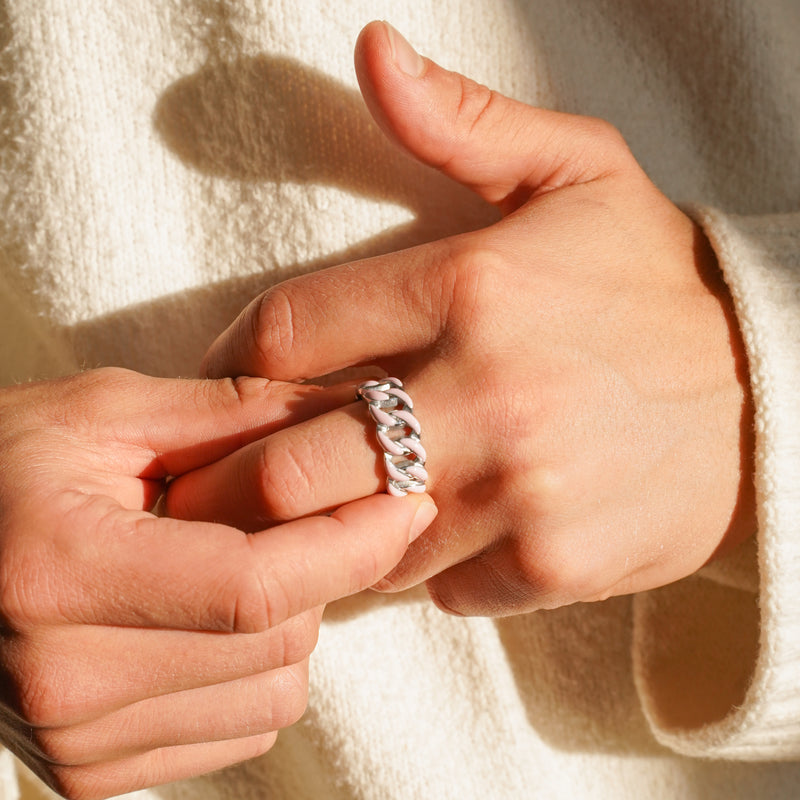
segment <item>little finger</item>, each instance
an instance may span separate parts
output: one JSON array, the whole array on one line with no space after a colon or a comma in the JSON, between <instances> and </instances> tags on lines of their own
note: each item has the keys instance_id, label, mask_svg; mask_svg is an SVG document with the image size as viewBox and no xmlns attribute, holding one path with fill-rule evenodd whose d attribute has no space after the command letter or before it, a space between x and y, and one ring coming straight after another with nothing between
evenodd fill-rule
<instances>
[{"instance_id":1,"label":"little finger","mask_svg":"<svg viewBox=\"0 0 800 800\"><path fill-rule=\"evenodd\" d=\"M299 719L306 707L308 687L308 661L299 664L217 685L150 698L126 707L99 719L66 728L30 729L30 739L36 752L49 763L60 766L77 766L110 762L165 748L230 740L268 733L290 725Z\"/></svg>"},{"instance_id":2,"label":"little finger","mask_svg":"<svg viewBox=\"0 0 800 800\"><path fill-rule=\"evenodd\" d=\"M114 761L74 766L62 766L43 763L25 755L18 754L40 778L63 797L78 800L98 800L219 770L264 754L274 745L277 734L272 732L233 740L180 746L165 748Z\"/></svg>"}]
</instances>

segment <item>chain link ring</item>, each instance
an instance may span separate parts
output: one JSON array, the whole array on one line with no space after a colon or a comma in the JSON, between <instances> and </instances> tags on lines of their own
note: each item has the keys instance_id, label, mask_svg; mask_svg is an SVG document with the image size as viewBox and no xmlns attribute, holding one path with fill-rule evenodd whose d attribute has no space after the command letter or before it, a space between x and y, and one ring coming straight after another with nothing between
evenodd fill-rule
<instances>
[{"instance_id":1,"label":"chain link ring","mask_svg":"<svg viewBox=\"0 0 800 800\"><path fill-rule=\"evenodd\" d=\"M370 380L360 384L357 390L357 397L367 403L369 413L376 425L376 435L384 456L384 464L387 475L387 492L395 496L403 496L410 492L420 493L425 491L428 474L425 468L426 452L420 441L420 425L413 413L413 401L403 389L403 383L394 377L381 380Z\"/></svg>"}]
</instances>

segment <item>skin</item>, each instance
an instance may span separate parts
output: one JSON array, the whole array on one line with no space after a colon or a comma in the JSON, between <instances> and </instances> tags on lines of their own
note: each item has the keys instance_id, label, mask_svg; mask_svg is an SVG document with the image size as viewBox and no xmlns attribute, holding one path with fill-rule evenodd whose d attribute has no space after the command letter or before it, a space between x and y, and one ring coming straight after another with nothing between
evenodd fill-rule
<instances>
[{"instance_id":1,"label":"skin","mask_svg":"<svg viewBox=\"0 0 800 800\"><path fill-rule=\"evenodd\" d=\"M66 379L0 390L0 729L0 739L59 793L71 798L101 798L198 774L261 754L272 746L277 730L295 721L306 708L308 657L315 645L323 604L371 585L399 561L409 542L436 513L429 497L400 498L378 495L343 506L328 517L311 517L250 535L223 524L166 519L150 512L167 478L200 468L282 427L335 408L352 395L352 387L323 390L257 379L194 381L156 379L121 370L97 370Z\"/></svg>"},{"instance_id":2,"label":"skin","mask_svg":"<svg viewBox=\"0 0 800 800\"><path fill-rule=\"evenodd\" d=\"M279 284L255 299L211 348L203 365L207 376L258 375L292 381L368 363L402 378L414 402L429 455L430 489L442 511L435 523L376 588L392 592L425 581L436 604L451 613L504 615L650 589L684 577L752 534L755 527L752 476L752 407L742 343L713 253L699 228L654 186L636 162L618 131L603 121L523 106L417 55L383 22L365 28L356 46L356 67L363 94L377 123L395 143L498 206L504 218L491 227L394 254L348 264ZM167 493L170 513L183 518L222 519L247 530L309 514L380 490L383 474L363 406L355 404L291 426L176 481Z\"/></svg>"}]
</instances>

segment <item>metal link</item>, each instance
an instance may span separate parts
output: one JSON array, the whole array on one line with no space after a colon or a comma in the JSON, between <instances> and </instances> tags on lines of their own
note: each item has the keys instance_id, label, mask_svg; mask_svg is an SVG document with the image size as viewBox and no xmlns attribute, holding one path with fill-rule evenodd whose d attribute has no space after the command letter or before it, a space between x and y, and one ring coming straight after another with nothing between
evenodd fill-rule
<instances>
[{"instance_id":1,"label":"metal link","mask_svg":"<svg viewBox=\"0 0 800 800\"><path fill-rule=\"evenodd\" d=\"M425 491L428 474L425 468L426 452L420 441L420 425L413 413L413 401L403 389L403 383L397 378L387 378L380 381L372 380L362 383L357 390L357 397L367 403L370 415L376 424L376 433L379 444L384 453L384 464L387 474L387 492L396 496L403 496L410 492L420 493Z\"/></svg>"}]
</instances>

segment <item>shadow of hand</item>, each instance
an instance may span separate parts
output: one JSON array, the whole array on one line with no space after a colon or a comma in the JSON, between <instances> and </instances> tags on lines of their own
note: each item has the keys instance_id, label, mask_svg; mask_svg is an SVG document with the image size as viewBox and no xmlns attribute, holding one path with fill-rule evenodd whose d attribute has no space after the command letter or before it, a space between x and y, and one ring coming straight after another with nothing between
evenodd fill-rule
<instances>
[{"instance_id":1,"label":"shadow of hand","mask_svg":"<svg viewBox=\"0 0 800 800\"><path fill-rule=\"evenodd\" d=\"M328 185L371 199L396 203L409 208L421 222L433 214L441 236L484 224L494 216L487 205L439 173L420 164L390 143L372 120L359 93L315 69L289 58L260 55L223 63L216 62L172 84L161 96L154 113L154 126L166 145L188 166L209 175L243 181L295 182ZM450 226L446 219L454 216L459 218Z\"/></svg>"}]
</instances>

